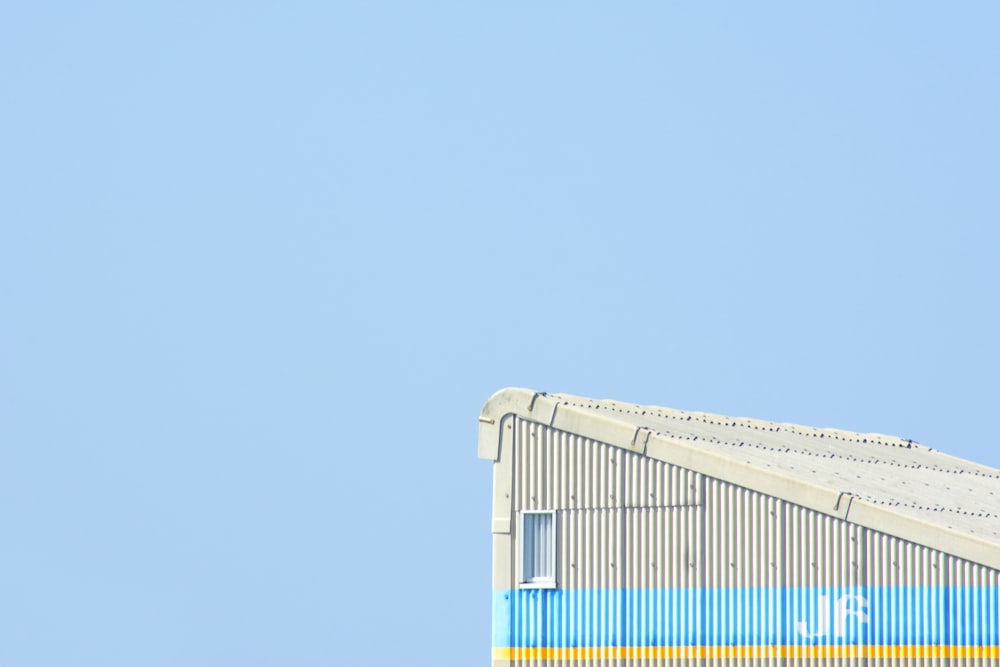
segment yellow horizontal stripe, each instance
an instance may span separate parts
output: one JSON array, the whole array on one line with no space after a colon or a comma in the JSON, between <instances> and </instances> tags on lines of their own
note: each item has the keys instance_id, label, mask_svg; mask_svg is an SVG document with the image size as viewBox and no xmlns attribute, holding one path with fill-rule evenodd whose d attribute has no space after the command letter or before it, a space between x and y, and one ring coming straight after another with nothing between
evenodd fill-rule
<instances>
[{"instance_id":1,"label":"yellow horizontal stripe","mask_svg":"<svg viewBox=\"0 0 1000 667\"><path fill-rule=\"evenodd\" d=\"M786 646L711 646L665 647L661 646L631 647L519 648L493 648L493 660L586 660L609 659L671 659L786 658L985 658L1000 659L1000 646L880 645L815 645L803 646L790 645Z\"/></svg>"}]
</instances>

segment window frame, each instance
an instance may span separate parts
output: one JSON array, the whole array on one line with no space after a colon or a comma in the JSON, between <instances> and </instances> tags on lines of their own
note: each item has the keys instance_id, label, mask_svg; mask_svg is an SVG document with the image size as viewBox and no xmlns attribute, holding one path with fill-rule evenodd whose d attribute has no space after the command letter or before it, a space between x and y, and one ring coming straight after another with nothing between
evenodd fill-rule
<instances>
[{"instance_id":1,"label":"window frame","mask_svg":"<svg viewBox=\"0 0 1000 667\"><path fill-rule=\"evenodd\" d=\"M556 510L522 510L519 519L520 548L519 552L520 578L519 587L525 589L554 589L558 587L556 567L558 563L557 549L558 545L558 522ZM530 515L547 515L551 517L551 528L549 538L549 569L551 576L540 577L534 575L529 581L526 576L526 566L528 541L525 529L526 517Z\"/></svg>"}]
</instances>

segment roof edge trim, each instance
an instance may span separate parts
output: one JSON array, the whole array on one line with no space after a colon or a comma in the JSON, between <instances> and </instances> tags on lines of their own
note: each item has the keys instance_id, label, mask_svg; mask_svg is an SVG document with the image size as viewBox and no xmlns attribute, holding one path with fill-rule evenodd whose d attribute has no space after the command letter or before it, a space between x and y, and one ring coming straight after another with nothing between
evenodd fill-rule
<instances>
[{"instance_id":1,"label":"roof edge trim","mask_svg":"<svg viewBox=\"0 0 1000 667\"><path fill-rule=\"evenodd\" d=\"M513 414L529 420L550 425L556 402L544 393L522 388L505 388L493 394L483 406L479 419L478 446L478 457L495 461L499 460L501 433L500 423L506 415Z\"/></svg>"},{"instance_id":2,"label":"roof edge trim","mask_svg":"<svg viewBox=\"0 0 1000 667\"><path fill-rule=\"evenodd\" d=\"M944 552L1000 571L1000 553L994 544L971 535L935 526L931 526L912 517L893 511L891 507L884 507L859 498L854 498L849 510L848 521L882 533L898 537L922 546Z\"/></svg>"}]
</instances>

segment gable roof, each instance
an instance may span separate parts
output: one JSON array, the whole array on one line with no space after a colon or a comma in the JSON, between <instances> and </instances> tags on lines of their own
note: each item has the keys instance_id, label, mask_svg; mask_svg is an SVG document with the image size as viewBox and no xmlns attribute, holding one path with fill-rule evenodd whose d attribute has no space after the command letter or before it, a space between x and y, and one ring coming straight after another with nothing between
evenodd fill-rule
<instances>
[{"instance_id":1,"label":"gable roof","mask_svg":"<svg viewBox=\"0 0 1000 667\"><path fill-rule=\"evenodd\" d=\"M495 393L484 406L480 418L479 457L496 460L499 455L500 423L507 414L613 445L776 497L866 527L1000 570L1000 470L951 456L909 440L877 434L866 434L686 411L512 388Z\"/></svg>"}]
</instances>

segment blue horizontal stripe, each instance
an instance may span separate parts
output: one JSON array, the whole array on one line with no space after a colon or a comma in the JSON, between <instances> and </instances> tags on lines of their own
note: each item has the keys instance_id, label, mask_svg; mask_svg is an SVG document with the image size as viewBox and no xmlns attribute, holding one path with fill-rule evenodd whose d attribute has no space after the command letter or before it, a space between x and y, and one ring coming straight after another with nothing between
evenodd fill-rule
<instances>
[{"instance_id":1,"label":"blue horizontal stripe","mask_svg":"<svg viewBox=\"0 0 1000 667\"><path fill-rule=\"evenodd\" d=\"M895 646L913 645L992 646L1000 645L1000 598L997 587L795 587L680 589L525 589L493 591L493 647L572 648L614 646L868 645Z\"/></svg>"}]
</instances>

